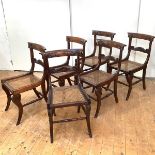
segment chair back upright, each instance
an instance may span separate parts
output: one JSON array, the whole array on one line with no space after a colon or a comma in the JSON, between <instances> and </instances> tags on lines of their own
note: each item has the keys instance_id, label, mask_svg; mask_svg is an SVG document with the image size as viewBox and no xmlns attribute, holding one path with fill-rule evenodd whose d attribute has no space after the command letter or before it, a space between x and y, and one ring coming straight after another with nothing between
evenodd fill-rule
<instances>
[{"instance_id":1,"label":"chair back upright","mask_svg":"<svg viewBox=\"0 0 155 155\"><path fill-rule=\"evenodd\" d=\"M85 56L85 46L87 41L85 39L78 37L70 36L66 36L67 45L67 49L74 49L73 46L74 43L82 45L82 48L80 48L84 51L82 51L83 53L83 59ZM67 59L66 64L69 65L70 56L68 56Z\"/></svg>"},{"instance_id":2,"label":"chair back upright","mask_svg":"<svg viewBox=\"0 0 155 155\"><path fill-rule=\"evenodd\" d=\"M82 59L84 57L83 52L83 50L81 49L61 49L63 50L59 50L47 51L46 53L42 53L42 55L44 63L44 75L45 79L49 81L50 79L51 81L51 76L53 73L51 69L50 70L51 66L50 67L49 62L51 58L62 57L66 56L69 57L76 57L76 62L72 68L76 73L75 77L76 76L80 76L79 75L82 70L82 65L80 65L80 59ZM59 71L62 72L62 70ZM51 82L48 83L51 84ZM59 72L58 70L57 72Z\"/></svg>"},{"instance_id":3,"label":"chair back upright","mask_svg":"<svg viewBox=\"0 0 155 155\"><path fill-rule=\"evenodd\" d=\"M155 37L150 35L138 33L133 33L129 32L128 35L129 40L128 47L128 53L126 58L124 59L127 60L128 60L130 56L131 52L138 52L136 51L140 52L148 54L147 55L146 59L145 60L144 65L146 65L146 67L149 60L151 51L152 43ZM141 46L142 47L135 47L137 46L133 45L133 41L135 38L138 42L138 40L143 40L148 41L148 46L149 44L148 48L145 48Z\"/></svg>"},{"instance_id":4,"label":"chair back upright","mask_svg":"<svg viewBox=\"0 0 155 155\"><path fill-rule=\"evenodd\" d=\"M115 35L115 33L106 31L93 30L92 33L94 40L94 49L92 55L93 56L95 56L97 48L98 43L97 45L97 42L101 39L98 37L105 37L106 39L109 38L111 40L113 40Z\"/></svg>"},{"instance_id":5,"label":"chair back upright","mask_svg":"<svg viewBox=\"0 0 155 155\"><path fill-rule=\"evenodd\" d=\"M34 72L35 64L38 64L42 66L43 67L44 67L43 62L43 61L35 57L34 51L35 52L41 53L45 53L46 48L44 46L34 43L28 42L28 47L30 50L31 64L30 74L31 73L33 73Z\"/></svg>"},{"instance_id":6,"label":"chair back upright","mask_svg":"<svg viewBox=\"0 0 155 155\"><path fill-rule=\"evenodd\" d=\"M109 66L113 64L117 64L118 68L116 72L113 74L113 78L117 77L119 74L119 73L121 66L122 55L124 48L126 45L122 43L110 40L99 40L101 41L97 41L99 42L97 43L99 47L99 62L97 67L95 67L99 69L101 65L101 58L104 57L105 57L105 63L107 63L107 72L109 67ZM103 46L104 48L108 48L110 51L108 55L106 55L102 54L102 50ZM116 57L116 52L120 52L117 55Z\"/></svg>"}]
</instances>

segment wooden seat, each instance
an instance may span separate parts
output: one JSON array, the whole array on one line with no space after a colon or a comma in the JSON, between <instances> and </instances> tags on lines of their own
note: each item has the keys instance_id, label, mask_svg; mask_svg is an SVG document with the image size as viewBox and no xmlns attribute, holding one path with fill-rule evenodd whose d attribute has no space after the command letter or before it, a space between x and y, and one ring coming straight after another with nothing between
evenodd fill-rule
<instances>
[{"instance_id":1,"label":"wooden seat","mask_svg":"<svg viewBox=\"0 0 155 155\"><path fill-rule=\"evenodd\" d=\"M93 93L95 90L96 98L89 96L93 99L97 101L97 107L95 115L95 117L97 117L100 109L101 104L101 100L113 94L114 94L115 100L117 102L118 102L117 91L117 80L121 63L122 53L125 45L121 43L112 41L110 40L101 40L97 43L99 47L99 62L97 66L93 69L89 71L87 71L81 74L80 79L82 83L86 85L85 88L86 89L90 87L94 88L93 89ZM107 68L107 72L100 70L99 70L101 65L103 65L101 62L101 57L102 57L104 56L104 64L107 64L107 66L110 64L117 63L118 69L115 73L111 73ZM109 49L109 53L108 55L103 55L102 53L102 49L103 47ZM110 83L113 82L114 80L114 88L113 90L109 88ZM119 53L117 58L116 59L116 55L117 51ZM101 95L103 94L103 89L106 93L105 95ZM115 56L115 57L113 56L114 54ZM113 50L114 49L116 50ZM80 111L80 108L79 109Z\"/></svg>"},{"instance_id":2,"label":"wooden seat","mask_svg":"<svg viewBox=\"0 0 155 155\"><path fill-rule=\"evenodd\" d=\"M89 70L93 68L98 64L99 56L98 54L97 56L97 43L101 38L101 37L105 39L105 38L108 39L113 40L115 33L104 31L93 30L92 33L94 40L94 48L93 53L88 56L85 56L84 66L85 66L89 67L83 70L85 71ZM104 57L101 58L101 63L105 64L104 63Z\"/></svg>"},{"instance_id":3,"label":"wooden seat","mask_svg":"<svg viewBox=\"0 0 155 155\"><path fill-rule=\"evenodd\" d=\"M74 76L75 72L73 68L72 70L72 66L70 66L70 57L69 55L66 59L66 62L63 64L56 66L51 67L51 69L53 73L51 76L55 77L58 80L54 81L53 82L53 83L58 82L59 84L59 86L64 86L65 84L65 80L66 78L71 86L72 84L70 78L70 77ZM81 45L81 49L83 50L84 56L85 54L85 48L86 40L82 38L71 36L67 36L66 38L67 44L67 48L70 49L71 49L71 43L73 47L73 44L76 44Z\"/></svg>"},{"instance_id":4,"label":"wooden seat","mask_svg":"<svg viewBox=\"0 0 155 155\"><path fill-rule=\"evenodd\" d=\"M125 74L126 78L128 84L123 83L122 81L118 81L118 82L127 86L128 86L128 92L126 98L126 100L128 100L131 93L132 87L132 85L136 84L141 81L143 82L143 89L146 89L145 79L147 66L149 59L152 45L153 39L154 41L154 36L149 35L145 34L135 33L128 33L129 41L128 49L128 53L126 57L122 60L120 71L123 72L119 75ZM137 52L145 53L147 55L145 60L144 63L140 63L135 61L131 61L130 58L131 52L137 53L137 58L138 54ZM133 44L134 39L137 39L137 43L139 41L146 41L146 43L150 46L147 48L143 47L143 45L142 45L139 47L137 47L134 45ZM134 74L142 69L142 72L143 70L142 77L135 76ZM113 69L117 69L117 66L114 64L110 66L111 71ZM133 78L139 79L134 82L132 82Z\"/></svg>"},{"instance_id":5,"label":"wooden seat","mask_svg":"<svg viewBox=\"0 0 155 155\"><path fill-rule=\"evenodd\" d=\"M63 50L47 51L46 53L42 54L45 66L45 73L44 77L45 81L49 81L48 84L48 93L47 106L48 114L49 118L50 130L51 143L53 143L53 125L54 123L58 123L74 121L81 120L85 119L87 123L88 131L90 137L92 137L92 135L90 125L90 100L83 89L81 85L79 80L78 79L77 82L78 83L77 85L67 86L56 87L52 87L51 80L51 76L53 73L49 65L50 58L56 57L67 56L71 57L72 56L76 56L76 62L74 66L72 66L76 74L73 74L78 78L79 75L82 70L81 69L82 65L80 65L79 60L80 59L85 56L83 54L83 49L65 49L67 50ZM85 116L77 118L71 118L60 120L55 120L55 117L53 120L53 116L55 113L55 109L58 108L70 107L73 106L79 106L83 109ZM45 92L47 91L42 91Z\"/></svg>"},{"instance_id":6,"label":"wooden seat","mask_svg":"<svg viewBox=\"0 0 155 155\"><path fill-rule=\"evenodd\" d=\"M35 75L34 71L35 63L42 65L43 65L41 61L42 60L36 60L38 59L34 58L34 52L44 53L45 52L45 48L42 46L38 44L32 43L28 43L28 48L30 49L31 63L32 65L31 69L28 73L16 76L10 78L2 79L1 81L2 87L5 92L7 96L7 105L5 109L6 112L9 108L11 100L18 108L19 110L18 120L16 125L19 125L22 117L23 111L23 107L30 104L43 98L43 97L42 93L38 92L36 89L36 87L40 86L44 87L43 84L43 78L36 75ZM25 104L22 104L21 101L21 93L28 91L29 90L33 90L37 97L38 98Z\"/></svg>"}]
</instances>

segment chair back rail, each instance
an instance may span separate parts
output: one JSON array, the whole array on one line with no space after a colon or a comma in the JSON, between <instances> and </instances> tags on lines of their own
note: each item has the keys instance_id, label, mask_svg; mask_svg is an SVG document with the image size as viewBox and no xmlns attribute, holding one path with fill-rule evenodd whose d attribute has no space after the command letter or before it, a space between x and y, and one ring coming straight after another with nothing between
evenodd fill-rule
<instances>
[{"instance_id":1,"label":"chair back rail","mask_svg":"<svg viewBox=\"0 0 155 155\"><path fill-rule=\"evenodd\" d=\"M131 93L132 87L133 85L142 81L143 85L143 89L145 90L146 89L146 85L145 81L147 65L149 60L152 46L152 43L155 37L151 35L139 33L135 33L129 32L128 35L129 40L128 45L128 51L127 55L123 60L122 58L121 67L121 73L120 75L124 74L126 78L127 84L121 81L117 81L120 83L124 85L128 86L128 92L126 98L126 100L128 100ZM131 51L132 52L134 52L134 55L138 56L137 52L145 53L146 57L143 63L142 62L140 63L135 60L130 60ZM149 45L146 49L143 44L139 45L138 46L137 42L141 41L145 41ZM134 75L134 74L139 71L142 71L142 77L141 77ZM111 65L111 69L115 69L115 71L118 67L114 64L115 65ZM133 78L135 79L135 78L139 80L133 82ZM137 45L134 45L134 40L136 40L136 44Z\"/></svg>"},{"instance_id":2,"label":"chair back rail","mask_svg":"<svg viewBox=\"0 0 155 155\"><path fill-rule=\"evenodd\" d=\"M132 52L133 51L137 52L136 51L142 52L147 54L147 55L144 65L148 65L147 64L149 60L151 50L152 44L153 41L155 37L154 36L140 33L133 33L129 32L128 34L129 40L128 49L128 53L125 59L123 60L128 60L130 56L131 51ZM132 45L133 39L137 39L138 41L138 39L145 40L149 42L149 47L150 48L146 49L143 47L136 47Z\"/></svg>"},{"instance_id":3,"label":"chair back rail","mask_svg":"<svg viewBox=\"0 0 155 155\"><path fill-rule=\"evenodd\" d=\"M31 63L32 65L30 70L31 74L33 72L35 67L35 63L41 65L43 68L43 64L42 60L38 59L34 57L34 50L39 53L45 53L46 48L43 46L42 45L30 42L28 42L28 47L30 50Z\"/></svg>"},{"instance_id":4,"label":"chair back rail","mask_svg":"<svg viewBox=\"0 0 155 155\"><path fill-rule=\"evenodd\" d=\"M39 64L44 67L42 60L39 60L35 57L34 52L34 51L40 53L45 53L45 49L46 50L44 46L34 43L28 42L28 48L30 49L31 67L30 71L25 74L20 74L22 75L15 76L1 80L3 90L4 90L7 96L8 102L7 100L7 105L5 109L7 111L9 108L11 100L16 106L17 106L19 111L18 115L18 119L16 125L19 125L22 118L23 111L23 107L31 104L43 98L47 99L46 98L45 93L45 89L43 89L44 85L44 72L43 75L41 78L34 74L34 71L35 63ZM37 99L32 100L24 104L22 104L22 101L21 94L32 89L37 97ZM39 87L40 85L42 89L42 93L37 90L38 85Z\"/></svg>"},{"instance_id":5,"label":"chair back rail","mask_svg":"<svg viewBox=\"0 0 155 155\"><path fill-rule=\"evenodd\" d=\"M98 42L99 50L99 62L97 68L99 69L102 64L101 65L102 49L103 47L107 48L111 50L112 51L108 53L110 54L104 57L106 57L105 61L106 59L105 64L107 61L107 66L108 64L107 68L109 65L113 64L117 64L118 65L118 69L117 69L116 73L113 74L113 76L110 81L113 81L113 79L118 77L121 66L122 55L124 48L126 45L122 43L110 40L101 40ZM117 52L118 52L118 51L114 50L113 49L115 48L119 50L119 51L119 54L117 59L115 56L112 56L112 53Z\"/></svg>"},{"instance_id":6,"label":"chair back rail","mask_svg":"<svg viewBox=\"0 0 155 155\"><path fill-rule=\"evenodd\" d=\"M66 36L67 46L68 49L72 49L72 44L75 43L83 45L82 46L83 52L84 57L85 55L85 47L87 40L84 39L79 37L71 36ZM67 59L66 64L69 64L70 57L68 55Z\"/></svg>"},{"instance_id":7,"label":"chair back rail","mask_svg":"<svg viewBox=\"0 0 155 155\"><path fill-rule=\"evenodd\" d=\"M78 73L75 74L79 74L80 73L82 69L81 70L82 65L81 67L79 60L82 59L83 55L83 49L63 49L59 50L48 51L45 53L41 53L42 57L44 61L45 72L46 80L48 81L47 77L51 77L49 76L53 74L53 70L52 70L50 65L49 64L49 59L51 58L62 57L67 56L72 57L70 56L75 56L77 57L76 61L75 66L72 66L72 69Z\"/></svg>"},{"instance_id":8,"label":"chair back rail","mask_svg":"<svg viewBox=\"0 0 155 155\"><path fill-rule=\"evenodd\" d=\"M111 32L97 30L93 30L92 33L92 34L94 37L94 49L92 55L93 56L95 56L96 51L97 47L98 38L99 36L106 37L110 38L110 40L113 40L115 35L115 33Z\"/></svg>"}]
</instances>

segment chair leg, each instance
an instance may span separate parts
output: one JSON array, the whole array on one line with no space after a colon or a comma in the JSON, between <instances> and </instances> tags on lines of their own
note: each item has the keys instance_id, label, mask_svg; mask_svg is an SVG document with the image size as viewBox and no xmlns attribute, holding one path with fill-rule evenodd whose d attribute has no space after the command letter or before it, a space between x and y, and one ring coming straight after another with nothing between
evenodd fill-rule
<instances>
[{"instance_id":1,"label":"chair leg","mask_svg":"<svg viewBox=\"0 0 155 155\"><path fill-rule=\"evenodd\" d=\"M70 78L67 78L69 85L72 86L72 84Z\"/></svg>"},{"instance_id":2,"label":"chair leg","mask_svg":"<svg viewBox=\"0 0 155 155\"><path fill-rule=\"evenodd\" d=\"M43 95L45 102L47 102L47 93L45 85L45 80L43 83L42 81L41 87Z\"/></svg>"},{"instance_id":3,"label":"chair leg","mask_svg":"<svg viewBox=\"0 0 155 155\"><path fill-rule=\"evenodd\" d=\"M43 95L45 102L47 102L47 98L48 88L48 83L47 86L47 92L46 89L45 82L46 81L42 82L41 86ZM54 112L54 116L56 116L56 113L54 108L53 114ZM47 79L47 81L48 81L48 80Z\"/></svg>"},{"instance_id":4,"label":"chair leg","mask_svg":"<svg viewBox=\"0 0 155 155\"><path fill-rule=\"evenodd\" d=\"M55 109L54 108L53 113L55 117L56 115Z\"/></svg>"},{"instance_id":5,"label":"chair leg","mask_svg":"<svg viewBox=\"0 0 155 155\"><path fill-rule=\"evenodd\" d=\"M2 87L5 92L7 96L7 104L5 110L6 112L8 110L10 105L11 99L11 95L7 88L6 87L2 85Z\"/></svg>"},{"instance_id":6,"label":"chair leg","mask_svg":"<svg viewBox=\"0 0 155 155\"><path fill-rule=\"evenodd\" d=\"M132 87L132 83L133 75L131 74L126 74L126 78L129 86L128 91L126 98L126 100L128 100L131 93Z\"/></svg>"},{"instance_id":7,"label":"chair leg","mask_svg":"<svg viewBox=\"0 0 155 155\"><path fill-rule=\"evenodd\" d=\"M115 102L118 103L117 90L117 80L114 80L114 92Z\"/></svg>"},{"instance_id":8,"label":"chair leg","mask_svg":"<svg viewBox=\"0 0 155 155\"><path fill-rule=\"evenodd\" d=\"M78 106L77 113L80 113L81 106ZM83 88L83 82L81 80L81 84Z\"/></svg>"},{"instance_id":9,"label":"chair leg","mask_svg":"<svg viewBox=\"0 0 155 155\"><path fill-rule=\"evenodd\" d=\"M90 111L91 109L90 104L88 105L86 105L86 119L88 131L90 137L92 137L92 135L90 123Z\"/></svg>"},{"instance_id":10,"label":"chair leg","mask_svg":"<svg viewBox=\"0 0 155 155\"><path fill-rule=\"evenodd\" d=\"M142 82L143 80L143 88L145 91L146 87L145 79L146 73L146 69L147 68L143 69Z\"/></svg>"},{"instance_id":11,"label":"chair leg","mask_svg":"<svg viewBox=\"0 0 155 155\"><path fill-rule=\"evenodd\" d=\"M65 84L65 80L63 79L59 79L58 83L60 87L64 86Z\"/></svg>"},{"instance_id":12,"label":"chair leg","mask_svg":"<svg viewBox=\"0 0 155 155\"><path fill-rule=\"evenodd\" d=\"M49 121L50 129L50 139L52 144L53 142L53 114L55 110L56 109L52 110L51 114L48 113L49 117Z\"/></svg>"},{"instance_id":13,"label":"chair leg","mask_svg":"<svg viewBox=\"0 0 155 155\"><path fill-rule=\"evenodd\" d=\"M79 105L77 111L79 114L80 112L81 107Z\"/></svg>"},{"instance_id":14,"label":"chair leg","mask_svg":"<svg viewBox=\"0 0 155 155\"><path fill-rule=\"evenodd\" d=\"M76 76L74 76L74 85L77 85L78 83L78 77Z\"/></svg>"},{"instance_id":15,"label":"chair leg","mask_svg":"<svg viewBox=\"0 0 155 155\"><path fill-rule=\"evenodd\" d=\"M102 89L103 88L99 87L95 89L95 93L97 97L97 107L96 112L94 117L97 118L100 108L101 104L101 99Z\"/></svg>"},{"instance_id":16,"label":"chair leg","mask_svg":"<svg viewBox=\"0 0 155 155\"><path fill-rule=\"evenodd\" d=\"M44 82L45 87L44 85L45 88L46 88L46 86L47 86L47 91L46 89L45 90L47 95L48 92L49 90L49 82L48 77L44 77L46 78ZM46 85L45 85L45 81L46 83L48 85Z\"/></svg>"},{"instance_id":17,"label":"chair leg","mask_svg":"<svg viewBox=\"0 0 155 155\"><path fill-rule=\"evenodd\" d=\"M107 64L107 72L111 74L112 72L112 67L111 69L110 65ZM106 90L109 89L111 83L109 83L106 88Z\"/></svg>"},{"instance_id":18,"label":"chair leg","mask_svg":"<svg viewBox=\"0 0 155 155\"><path fill-rule=\"evenodd\" d=\"M95 87L92 88L92 93L94 93L95 89Z\"/></svg>"},{"instance_id":19,"label":"chair leg","mask_svg":"<svg viewBox=\"0 0 155 155\"><path fill-rule=\"evenodd\" d=\"M20 94L16 94L15 96L14 94L12 100L14 104L18 107L19 111L18 119L16 125L19 125L22 117L23 111L23 107L21 103L21 95Z\"/></svg>"},{"instance_id":20,"label":"chair leg","mask_svg":"<svg viewBox=\"0 0 155 155\"><path fill-rule=\"evenodd\" d=\"M112 72L112 67L111 66L107 64L107 72L110 73Z\"/></svg>"},{"instance_id":21,"label":"chair leg","mask_svg":"<svg viewBox=\"0 0 155 155\"><path fill-rule=\"evenodd\" d=\"M40 98L40 94L39 93L36 89L37 88L33 88L33 90L37 97Z\"/></svg>"}]
</instances>

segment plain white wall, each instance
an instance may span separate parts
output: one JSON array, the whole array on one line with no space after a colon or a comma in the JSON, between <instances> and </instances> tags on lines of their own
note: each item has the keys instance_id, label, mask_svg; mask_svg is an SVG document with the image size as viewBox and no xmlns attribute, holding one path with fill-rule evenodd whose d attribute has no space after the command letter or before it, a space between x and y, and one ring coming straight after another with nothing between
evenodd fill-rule
<instances>
[{"instance_id":1,"label":"plain white wall","mask_svg":"<svg viewBox=\"0 0 155 155\"><path fill-rule=\"evenodd\" d=\"M71 2L72 14L72 34L76 36L80 36L83 37L88 40L87 45L86 51L86 55L89 55L93 50L93 43L92 30L100 30L114 32L116 33L114 40L116 40L126 44L127 46L128 42L128 39L127 32L136 32L137 30L138 19L139 5L139 0L129 0L131 1L119 0L116 1L112 0L90 0L77 0L79 1L72 0Z\"/></svg>"},{"instance_id":2,"label":"plain white wall","mask_svg":"<svg viewBox=\"0 0 155 155\"><path fill-rule=\"evenodd\" d=\"M42 44L49 50L64 48L66 48L66 42L65 37L70 34L81 37L87 39L86 54L87 55L91 53L93 49L93 45L92 30L99 30L115 32L116 34L114 40L119 41L127 45L128 41L127 32L135 32L144 33L148 34L155 35L155 22L153 16L155 12L154 9L155 0L146 1L148 0L132 0L128 1L120 0L115 1L111 0L97 0L99 1L91 0L80 0L76 1L74 0L70 0L71 4L72 27L72 31L70 33L70 23L69 0L27 0L3 0L7 27L9 39L9 43L8 41L3 13L1 4L0 7L0 53L1 54L0 61L0 69L13 69L10 62L11 58L13 62L13 66L15 70L29 70L30 59L29 56L29 51L27 47L27 42L30 41ZM154 60L155 54L155 43L154 41L150 60L147 71L147 76L155 77L155 64ZM142 62L144 57L143 55L133 55L133 59L135 59ZM62 60L56 61L55 59L54 64L57 64ZM125 57L127 50L127 46L124 52ZM140 10L140 15L139 12L139 6L141 3Z\"/></svg>"},{"instance_id":3,"label":"plain white wall","mask_svg":"<svg viewBox=\"0 0 155 155\"><path fill-rule=\"evenodd\" d=\"M153 0L148 0L150 1L145 0L141 0L140 14L139 27L138 32L140 33L144 33L149 34L155 36L155 17L154 19L155 11L155 1ZM155 58L155 40L154 40L152 48L151 55L148 65L147 69L147 73L146 75L150 77L155 77L155 60L154 62ZM136 59L141 61L143 60L143 56L139 55L138 56L137 54ZM146 46L148 45L144 43Z\"/></svg>"},{"instance_id":4,"label":"plain white wall","mask_svg":"<svg viewBox=\"0 0 155 155\"><path fill-rule=\"evenodd\" d=\"M39 43L45 46L48 50L52 50L60 48L66 48L66 35L70 35L70 24L69 5L69 1L67 0L63 1L63 0L10 0L3 0L5 12L6 20L6 21L8 29L8 33L11 50L12 59L14 68L16 70L29 70L30 68L30 61L29 50L27 46L27 42L34 42ZM56 60L55 62L54 61L55 65L57 64Z\"/></svg>"},{"instance_id":5,"label":"plain white wall","mask_svg":"<svg viewBox=\"0 0 155 155\"><path fill-rule=\"evenodd\" d=\"M8 39L6 27L5 22L3 11L3 9L1 1L0 2L0 69L3 70L12 70L11 57L10 49Z\"/></svg>"}]
</instances>

